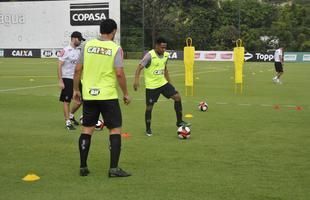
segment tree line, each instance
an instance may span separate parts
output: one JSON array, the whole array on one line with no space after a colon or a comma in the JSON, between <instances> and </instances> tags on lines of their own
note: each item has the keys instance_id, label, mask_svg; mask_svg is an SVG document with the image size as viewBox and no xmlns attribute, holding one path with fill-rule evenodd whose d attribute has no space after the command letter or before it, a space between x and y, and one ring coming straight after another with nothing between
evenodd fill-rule
<instances>
[{"instance_id":1,"label":"tree line","mask_svg":"<svg viewBox=\"0 0 310 200\"><path fill-rule=\"evenodd\" d=\"M265 51L276 48L278 46L282 46L288 51L310 51L310 1L298 0L300 1L262 0L193 0L189 1L185 0L121 0L121 39L122 45L125 51L142 51L153 47L154 39L158 36L164 36L168 41L168 45L169 49L182 50L185 44L185 38L190 37L193 39L193 45L200 50L231 50L235 45L235 41L240 38L244 41L246 50L251 51Z\"/></svg>"}]
</instances>

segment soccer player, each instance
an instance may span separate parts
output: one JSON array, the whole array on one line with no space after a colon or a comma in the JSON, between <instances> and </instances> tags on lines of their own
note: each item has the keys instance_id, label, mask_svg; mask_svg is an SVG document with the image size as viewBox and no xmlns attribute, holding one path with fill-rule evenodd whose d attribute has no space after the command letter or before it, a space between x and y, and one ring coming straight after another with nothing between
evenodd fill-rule
<instances>
[{"instance_id":1,"label":"soccer player","mask_svg":"<svg viewBox=\"0 0 310 200\"><path fill-rule=\"evenodd\" d=\"M144 73L146 93L146 107L145 114L146 136L152 136L151 124L151 120L152 110L154 105L157 101L160 95L161 94L167 98L170 98L174 100L174 107L176 114L177 121L176 124L177 127L182 126L190 126L190 124L182 120L182 108L181 97L174 87L170 82L169 73L168 74L167 64L169 53L165 52L167 47L167 43L165 39L161 37L156 39L155 48L147 53L142 60L136 70L135 74L135 78L133 87L136 92L139 86L139 79L141 71L144 69Z\"/></svg>"},{"instance_id":2,"label":"soccer player","mask_svg":"<svg viewBox=\"0 0 310 200\"><path fill-rule=\"evenodd\" d=\"M121 137L122 115L118 99L117 82L123 94L123 100L126 105L130 104L131 99L128 93L125 74L123 68L123 51L120 46L113 42L117 29L117 25L115 21L111 19L106 19L101 22L100 29L100 38L91 40L85 43L81 53L80 58L75 70L74 81L74 99L79 102L81 98L81 94L79 90L79 82L82 75L83 107L83 121L82 132L80 136L78 144L80 153L80 176L87 176L89 172L87 164L87 159L90 147L92 135L100 113L103 117L106 126L109 130L110 152L110 167L108 171L108 177L126 177L132 175L121 169L118 165L121 151Z\"/></svg>"},{"instance_id":3,"label":"soccer player","mask_svg":"<svg viewBox=\"0 0 310 200\"><path fill-rule=\"evenodd\" d=\"M281 83L280 78L284 72L283 69L284 57L283 48L281 48L283 47L279 48L275 51L274 55L275 65L276 76L273 78L273 82L276 83L282 84Z\"/></svg>"},{"instance_id":4,"label":"soccer player","mask_svg":"<svg viewBox=\"0 0 310 200\"><path fill-rule=\"evenodd\" d=\"M58 65L58 75L59 85L61 92L59 100L63 103L63 109L66 126L67 130L73 130L77 129L71 124L78 125L80 124L74 119L74 114L81 105L74 102L70 112L70 104L73 94L73 77L76 65L78 59L80 54L80 50L78 47L80 46L81 42L85 40L80 32L76 31L71 34L71 40L70 45L62 49L60 53Z\"/></svg>"}]
</instances>

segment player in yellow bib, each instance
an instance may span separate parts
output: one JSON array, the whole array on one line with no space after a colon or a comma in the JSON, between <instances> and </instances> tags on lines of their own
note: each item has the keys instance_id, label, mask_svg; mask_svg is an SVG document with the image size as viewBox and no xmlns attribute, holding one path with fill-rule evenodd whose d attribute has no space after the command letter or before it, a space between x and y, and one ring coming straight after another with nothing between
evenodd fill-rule
<instances>
[{"instance_id":1,"label":"player in yellow bib","mask_svg":"<svg viewBox=\"0 0 310 200\"><path fill-rule=\"evenodd\" d=\"M122 118L121 111L118 100L117 82L123 94L123 99L125 104L130 104L130 98L127 89L126 79L123 68L123 53L122 48L113 42L117 29L117 25L115 21L111 19L106 19L101 22L100 28L101 38L91 40L86 43L82 49L79 61L76 67L74 77L74 92L73 96L75 100L79 102L81 98L81 94L79 90L79 82L82 76L83 106L83 123L82 132L79 139L80 163L80 176L87 176L89 172L87 164L87 159L91 141L91 137L100 114L102 115L106 126L109 130L110 134L109 138L110 142L110 168L108 172L108 177L124 177L132 175L124 171L118 165L121 149L121 134Z\"/></svg>"},{"instance_id":2,"label":"player in yellow bib","mask_svg":"<svg viewBox=\"0 0 310 200\"><path fill-rule=\"evenodd\" d=\"M136 70L135 75L134 85L133 86L135 91L137 91L139 84L139 79L141 71L144 69L144 73L146 93L146 109L145 113L146 135L148 136L152 136L151 124L151 120L152 110L154 105L157 101L160 95L161 94L167 98L170 98L174 100L174 107L176 114L177 121L176 124L177 127L182 126L190 126L190 124L182 120L182 109L181 96L176 90L170 82L169 73L168 74L167 64L169 53L165 52L167 47L167 43L165 39L161 37L156 39L155 48L147 53L142 60Z\"/></svg>"}]
</instances>

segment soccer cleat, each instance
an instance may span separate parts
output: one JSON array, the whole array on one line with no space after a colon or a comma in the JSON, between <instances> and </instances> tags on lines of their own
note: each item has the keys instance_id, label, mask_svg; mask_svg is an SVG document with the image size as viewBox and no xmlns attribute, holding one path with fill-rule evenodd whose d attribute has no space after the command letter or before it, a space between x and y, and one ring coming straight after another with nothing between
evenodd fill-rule
<instances>
[{"instance_id":1,"label":"soccer cleat","mask_svg":"<svg viewBox=\"0 0 310 200\"><path fill-rule=\"evenodd\" d=\"M185 127L189 127L192 125L190 123L183 121L179 123L176 123L176 126L179 127L184 126Z\"/></svg>"},{"instance_id":2,"label":"soccer cleat","mask_svg":"<svg viewBox=\"0 0 310 200\"><path fill-rule=\"evenodd\" d=\"M152 136L152 131L150 130L146 130L146 134L145 132L146 136Z\"/></svg>"},{"instance_id":3,"label":"soccer cleat","mask_svg":"<svg viewBox=\"0 0 310 200\"><path fill-rule=\"evenodd\" d=\"M276 83L278 79L276 78L278 77L274 77L273 79L272 77L272 81L275 83Z\"/></svg>"},{"instance_id":4,"label":"soccer cleat","mask_svg":"<svg viewBox=\"0 0 310 200\"><path fill-rule=\"evenodd\" d=\"M120 168L118 167L116 168L110 168L108 174L109 177L126 177L131 176L131 174L126 172Z\"/></svg>"},{"instance_id":5,"label":"soccer cleat","mask_svg":"<svg viewBox=\"0 0 310 200\"><path fill-rule=\"evenodd\" d=\"M69 130L76 130L76 129L72 124L68 124L67 126L66 124L66 128Z\"/></svg>"},{"instance_id":6,"label":"soccer cleat","mask_svg":"<svg viewBox=\"0 0 310 200\"><path fill-rule=\"evenodd\" d=\"M70 118L70 121L74 123L73 124L77 126L78 124L79 126L79 122L75 120L74 116L73 118Z\"/></svg>"},{"instance_id":7,"label":"soccer cleat","mask_svg":"<svg viewBox=\"0 0 310 200\"><path fill-rule=\"evenodd\" d=\"M80 168L80 176L87 176L90 172L87 167L84 167Z\"/></svg>"}]
</instances>

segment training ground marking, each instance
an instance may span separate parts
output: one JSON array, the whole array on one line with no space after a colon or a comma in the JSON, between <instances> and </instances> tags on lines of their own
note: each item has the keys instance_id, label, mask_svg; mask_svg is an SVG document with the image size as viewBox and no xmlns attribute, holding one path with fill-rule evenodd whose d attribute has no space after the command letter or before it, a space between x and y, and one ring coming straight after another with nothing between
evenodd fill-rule
<instances>
[{"instance_id":1,"label":"training ground marking","mask_svg":"<svg viewBox=\"0 0 310 200\"><path fill-rule=\"evenodd\" d=\"M227 105L229 103L223 102L216 102L216 104L223 105Z\"/></svg>"},{"instance_id":2,"label":"training ground marking","mask_svg":"<svg viewBox=\"0 0 310 200\"><path fill-rule=\"evenodd\" d=\"M237 104L240 106L251 106L251 104Z\"/></svg>"},{"instance_id":3,"label":"training ground marking","mask_svg":"<svg viewBox=\"0 0 310 200\"><path fill-rule=\"evenodd\" d=\"M0 92L6 92L15 91L24 90L40 88L56 86L59 84L51 84L49 85L43 85L28 87L12 88L8 89L4 89L0 90ZM211 70L203 71L199 71L193 74L198 74L211 73L224 71L228 71L225 69L221 69L219 70L215 70L209 71ZM178 74L173 74L169 75L172 77L185 75L183 74L185 73L180 73ZM136 77L133 75L129 75L131 76L125 76L128 78L132 78ZM36 77L34 76L28 76L31 77Z\"/></svg>"},{"instance_id":4,"label":"training ground marking","mask_svg":"<svg viewBox=\"0 0 310 200\"><path fill-rule=\"evenodd\" d=\"M18 88L4 89L0 90L0 92L7 92L14 91L23 90L34 89L38 88L51 87L59 85L57 84L51 84L47 85L43 85L28 87L22 87Z\"/></svg>"},{"instance_id":5,"label":"training ground marking","mask_svg":"<svg viewBox=\"0 0 310 200\"><path fill-rule=\"evenodd\" d=\"M55 78L58 76L36 76L24 75L26 76L21 75L19 76L0 76L1 79L10 78Z\"/></svg>"},{"instance_id":6,"label":"training ground marking","mask_svg":"<svg viewBox=\"0 0 310 200\"><path fill-rule=\"evenodd\" d=\"M269 104L260 104L260 106L267 107L271 107L273 105Z\"/></svg>"},{"instance_id":7,"label":"training ground marking","mask_svg":"<svg viewBox=\"0 0 310 200\"><path fill-rule=\"evenodd\" d=\"M282 105L285 107L291 108L295 108L297 106L295 105Z\"/></svg>"}]
</instances>

